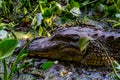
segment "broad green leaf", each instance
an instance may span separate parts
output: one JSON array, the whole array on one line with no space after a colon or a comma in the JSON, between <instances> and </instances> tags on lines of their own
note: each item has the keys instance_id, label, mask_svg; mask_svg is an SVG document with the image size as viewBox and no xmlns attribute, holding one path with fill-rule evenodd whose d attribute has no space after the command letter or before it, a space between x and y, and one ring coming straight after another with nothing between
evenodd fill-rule
<instances>
[{"instance_id":1,"label":"broad green leaf","mask_svg":"<svg viewBox=\"0 0 120 80\"><path fill-rule=\"evenodd\" d=\"M92 38L88 37L81 37L78 42L80 50L82 53L85 49L86 51L86 49L89 44L90 40L94 40Z\"/></svg>"},{"instance_id":2,"label":"broad green leaf","mask_svg":"<svg viewBox=\"0 0 120 80\"><path fill-rule=\"evenodd\" d=\"M26 14L28 13L27 8L24 7L23 9L23 13Z\"/></svg>"},{"instance_id":3,"label":"broad green leaf","mask_svg":"<svg viewBox=\"0 0 120 80\"><path fill-rule=\"evenodd\" d=\"M31 25L33 25L40 26L41 24L42 19L43 21L43 17L41 13L37 13L35 17L34 17L32 22Z\"/></svg>"},{"instance_id":4,"label":"broad green leaf","mask_svg":"<svg viewBox=\"0 0 120 80\"><path fill-rule=\"evenodd\" d=\"M119 9L120 9L120 0L116 0L114 1Z\"/></svg>"},{"instance_id":5,"label":"broad green leaf","mask_svg":"<svg viewBox=\"0 0 120 80\"><path fill-rule=\"evenodd\" d=\"M2 7L2 0L0 0L0 7Z\"/></svg>"},{"instance_id":6,"label":"broad green leaf","mask_svg":"<svg viewBox=\"0 0 120 80\"><path fill-rule=\"evenodd\" d=\"M17 39L21 40L24 39L28 39L33 37L33 36L30 32L26 33L18 32L14 32L16 35Z\"/></svg>"},{"instance_id":7,"label":"broad green leaf","mask_svg":"<svg viewBox=\"0 0 120 80\"><path fill-rule=\"evenodd\" d=\"M51 10L52 15L57 14L61 14L62 12L62 6L58 3L56 1L56 3L52 5Z\"/></svg>"},{"instance_id":8,"label":"broad green leaf","mask_svg":"<svg viewBox=\"0 0 120 80\"><path fill-rule=\"evenodd\" d=\"M16 47L18 43L19 42L15 39L5 39L7 40L2 40L0 43L0 59L3 59L12 55L14 50Z\"/></svg>"},{"instance_id":9,"label":"broad green leaf","mask_svg":"<svg viewBox=\"0 0 120 80\"><path fill-rule=\"evenodd\" d=\"M61 12L62 9L62 5L56 2L56 5Z\"/></svg>"},{"instance_id":10,"label":"broad green leaf","mask_svg":"<svg viewBox=\"0 0 120 80\"><path fill-rule=\"evenodd\" d=\"M44 63L41 65L41 66L43 70L47 70L47 69L51 68L54 63L53 61L48 61Z\"/></svg>"},{"instance_id":11,"label":"broad green leaf","mask_svg":"<svg viewBox=\"0 0 120 80\"><path fill-rule=\"evenodd\" d=\"M98 5L97 3L96 10L99 12L101 12L105 10L105 6L103 4L99 3Z\"/></svg>"},{"instance_id":12,"label":"broad green leaf","mask_svg":"<svg viewBox=\"0 0 120 80\"><path fill-rule=\"evenodd\" d=\"M45 17L50 18L52 14L51 13L51 9L49 8L44 8L44 10L43 17L45 18L47 18Z\"/></svg>"},{"instance_id":13,"label":"broad green leaf","mask_svg":"<svg viewBox=\"0 0 120 80\"><path fill-rule=\"evenodd\" d=\"M73 9L73 7L78 7L79 9L80 5L79 2L73 1L75 0L70 0L70 3Z\"/></svg>"},{"instance_id":14,"label":"broad green leaf","mask_svg":"<svg viewBox=\"0 0 120 80\"><path fill-rule=\"evenodd\" d=\"M117 7L114 5L112 5L108 7L108 10L109 14L115 14L117 11Z\"/></svg>"},{"instance_id":15,"label":"broad green leaf","mask_svg":"<svg viewBox=\"0 0 120 80\"><path fill-rule=\"evenodd\" d=\"M40 26L41 24L42 19L43 21L43 17L41 13L37 13L36 15L37 19L37 26Z\"/></svg>"},{"instance_id":16,"label":"broad green leaf","mask_svg":"<svg viewBox=\"0 0 120 80\"><path fill-rule=\"evenodd\" d=\"M54 10L54 6L50 8L45 7L47 8L44 8L44 10L43 17L46 18L50 18L53 14Z\"/></svg>"},{"instance_id":17,"label":"broad green leaf","mask_svg":"<svg viewBox=\"0 0 120 80\"><path fill-rule=\"evenodd\" d=\"M0 30L4 29L3 28L3 26L0 26Z\"/></svg>"},{"instance_id":18,"label":"broad green leaf","mask_svg":"<svg viewBox=\"0 0 120 80\"><path fill-rule=\"evenodd\" d=\"M115 13L116 18L120 18L120 14L118 12L116 15Z\"/></svg>"},{"instance_id":19,"label":"broad green leaf","mask_svg":"<svg viewBox=\"0 0 120 80\"><path fill-rule=\"evenodd\" d=\"M89 4L89 0L85 0L82 4L84 6L88 5Z\"/></svg>"},{"instance_id":20,"label":"broad green leaf","mask_svg":"<svg viewBox=\"0 0 120 80\"><path fill-rule=\"evenodd\" d=\"M79 8L75 7L73 7L70 11L73 15L77 17L80 16L81 13Z\"/></svg>"},{"instance_id":21,"label":"broad green leaf","mask_svg":"<svg viewBox=\"0 0 120 80\"><path fill-rule=\"evenodd\" d=\"M1 76L0 79L1 80L2 80Z\"/></svg>"}]
</instances>

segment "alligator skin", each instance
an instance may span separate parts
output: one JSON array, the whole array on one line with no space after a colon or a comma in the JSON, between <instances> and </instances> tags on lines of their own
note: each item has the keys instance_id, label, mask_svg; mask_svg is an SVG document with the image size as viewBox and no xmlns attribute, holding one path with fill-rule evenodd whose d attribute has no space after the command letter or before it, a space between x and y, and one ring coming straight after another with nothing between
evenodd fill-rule
<instances>
[{"instance_id":1,"label":"alligator skin","mask_svg":"<svg viewBox=\"0 0 120 80\"><path fill-rule=\"evenodd\" d=\"M30 44L28 48L29 53L31 53L28 55L33 56L44 57L57 59L64 60L80 62L80 63L88 65L105 65L109 63L108 57L106 56L106 52L104 51L107 51L109 56L112 60L114 59L118 61L120 60L120 34L113 31L111 31L111 32L98 29L94 28L90 28L72 27L66 27L68 28L63 28L56 30L56 31L53 35L49 37L39 38L34 39ZM89 45L87 48L86 52L84 53L81 52L79 47L78 42L79 38L81 38L82 37L89 37L94 38L94 40L89 42L91 43ZM104 47L104 48L100 46L102 45L98 44L101 43Z\"/></svg>"}]
</instances>

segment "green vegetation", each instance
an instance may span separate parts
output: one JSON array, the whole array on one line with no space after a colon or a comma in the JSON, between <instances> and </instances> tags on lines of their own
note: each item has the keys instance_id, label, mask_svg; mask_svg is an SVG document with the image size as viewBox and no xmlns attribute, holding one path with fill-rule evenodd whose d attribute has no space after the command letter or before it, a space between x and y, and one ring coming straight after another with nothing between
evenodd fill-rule
<instances>
[{"instance_id":1,"label":"green vegetation","mask_svg":"<svg viewBox=\"0 0 120 80\"><path fill-rule=\"evenodd\" d=\"M47 70L47 69L51 68L54 63L55 62L49 61L46 62L41 65L41 66L43 70Z\"/></svg>"},{"instance_id":2,"label":"green vegetation","mask_svg":"<svg viewBox=\"0 0 120 80\"><path fill-rule=\"evenodd\" d=\"M2 40L0 43L0 61L1 59L4 65L4 80L9 80L8 76L7 67L6 60L4 59L12 55L13 52L17 45L17 40L15 39L5 39L7 40Z\"/></svg>"},{"instance_id":3,"label":"green vegetation","mask_svg":"<svg viewBox=\"0 0 120 80\"><path fill-rule=\"evenodd\" d=\"M19 38L17 37L18 35L16 31L18 31L22 34L25 34L19 39L24 39L27 33L28 34L32 34L29 36L27 35L27 38L32 39L30 38L34 38L38 36L50 36L50 35L56 28L61 27L71 26L75 26L86 23L87 19L89 18L94 20L99 21L105 18L107 23L111 24L112 26L112 28L119 28L120 26L120 0L74 0L0 0L0 59L4 65L4 78L0 77L0 80L12 80L12 78L15 72L16 72L20 69L17 66L18 62L27 55L26 47L29 43L24 46L24 47L17 56L17 57L11 68L11 70L9 74L8 73L7 66L7 62L6 60L7 58L12 56L13 52L17 46ZM88 41L92 39L88 39L84 38L79 40L81 51L82 53L84 51L89 43ZM43 70L45 70L49 68L53 65L53 62L49 61L42 65ZM114 68L120 69L120 65L116 62L114 62ZM88 16L88 12L92 13L92 15L90 16ZM115 73L118 77L117 71L115 69ZM116 78L118 78L120 79L119 77ZM85 39L85 43L84 41Z\"/></svg>"}]
</instances>

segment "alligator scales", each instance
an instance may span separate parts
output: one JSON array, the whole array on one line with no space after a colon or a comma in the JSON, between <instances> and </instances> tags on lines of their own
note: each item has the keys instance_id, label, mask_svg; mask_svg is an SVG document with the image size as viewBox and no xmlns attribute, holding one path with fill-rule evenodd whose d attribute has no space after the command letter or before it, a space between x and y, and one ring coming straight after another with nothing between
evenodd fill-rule
<instances>
[{"instance_id":1,"label":"alligator scales","mask_svg":"<svg viewBox=\"0 0 120 80\"><path fill-rule=\"evenodd\" d=\"M79 62L83 64L90 65L104 65L109 62L107 57L106 54L105 50L107 51L110 58L119 61L120 59L120 34L118 33L113 32L115 31L110 31L110 32L98 29L93 28L89 28L73 27L66 27L68 28L63 28L56 30L56 32L51 36L50 37L38 38L32 41L28 48L31 57L32 56L38 56L42 57L58 59L63 60L74 61ZM82 37L90 37L94 39L95 39L95 41L91 41L88 47L87 48L86 52L84 53L81 52L79 47L78 40ZM100 42L104 47L105 48L101 47L101 46L98 42Z\"/></svg>"}]
</instances>

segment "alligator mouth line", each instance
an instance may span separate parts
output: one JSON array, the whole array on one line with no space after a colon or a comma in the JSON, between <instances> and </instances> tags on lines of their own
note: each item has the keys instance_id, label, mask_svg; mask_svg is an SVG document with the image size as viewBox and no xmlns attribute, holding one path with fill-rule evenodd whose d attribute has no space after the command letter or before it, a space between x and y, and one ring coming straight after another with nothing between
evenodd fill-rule
<instances>
[{"instance_id":1,"label":"alligator mouth line","mask_svg":"<svg viewBox=\"0 0 120 80\"><path fill-rule=\"evenodd\" d=\"M74 46L63 45L65 46L58 47L60 48L56 47L58 48L53 48L48 51L35 51L29 52L29 56L34 57L39 57L52 58L64 60L80 61L82 58L81 56L83 55L80 53L80 51L78 47L73 45Z\"/></svg>"},{"instance_id":2,"label":"alligator mouth line","mask_svg":"<svg viewBox=\"0 0 120 80\"><path fill-rule=\"evenodd\" d=\"M65 60L81 62L82 64L91 65L105 65L108 60L107 56L105 52L106 49L107 51L108 49L110 58L114 57L113 58L119 61L119 57L120 51L119 52L120 44L120 34L113 31L110 32L109 30L108 32L106 31L92 28L88 28L72 27L67 27L69 28L60 29L62 30L57 30L52 36L43 38L39 38L35 40L34 39L28 47L29 55L34 57L34 56L38 57L55 58L53 59ZM94 39L92 43L90 42L87 48L84 53L81 51L80 50L78 42L79 38L83 37L87 37L85 36L89 37L94 38L99 41L105 46L105 51Z\"/></svg>"}]
</instances>

